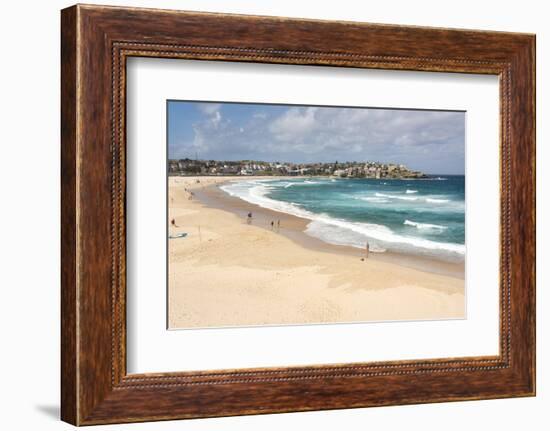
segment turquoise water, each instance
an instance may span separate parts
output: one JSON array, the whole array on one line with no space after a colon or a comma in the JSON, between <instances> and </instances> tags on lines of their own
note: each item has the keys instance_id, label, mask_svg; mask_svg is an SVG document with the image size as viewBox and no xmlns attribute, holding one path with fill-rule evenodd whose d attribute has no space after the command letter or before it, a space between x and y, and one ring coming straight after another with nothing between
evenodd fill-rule
<instances>
[{"instance_id":1,"label":"turquoise water","mask_svg":"<svg viewBox=\"0 0 550 431\"><path fill-rule=\"evenodd\" d=\"M260 206L310 219L306 233L329 243L364 248L367 242L373 252L393 251L425 255L451 261L463 261L465 252L465 176L440 175L418 180L299 178L293 179L253 180L240 180L221 187L227 193Z\"/></svg>"}]
</instances>

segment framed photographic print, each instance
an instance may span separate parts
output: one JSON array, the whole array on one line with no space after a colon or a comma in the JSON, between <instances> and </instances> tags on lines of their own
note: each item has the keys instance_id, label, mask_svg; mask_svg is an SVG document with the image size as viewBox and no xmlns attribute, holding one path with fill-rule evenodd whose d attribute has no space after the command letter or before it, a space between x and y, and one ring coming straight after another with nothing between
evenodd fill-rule
<instances>
[{"instance_id":1,"label":"framed photographic print","mask_svg":"<svg viewBox=\"0 0 550 431\"><path fill-rule=\"evenodd\" d=\"M77 5L62 11L62 420L81 425L527 396L535 395L535 39L534 35L157 10Z\"/></svg>"},{"instance_id":2,"label":"framed photographic print","mask_svg":"<svg viewBox=\"0 0 550 431\"><path fill-rule=\"evenodd\" d=\"M167 102L169 176L168 185L169 207L168 262L168 325L170 329L203 327L338 323L417 319L442 319L465 318L464 274L465 236L465 179L464 174L465 112L368 108L201 102L172 100ZM426 157L433 145L438 149L436 157ZM411 164L430 173L407 168Z\"/></svg>"}]
</instances>

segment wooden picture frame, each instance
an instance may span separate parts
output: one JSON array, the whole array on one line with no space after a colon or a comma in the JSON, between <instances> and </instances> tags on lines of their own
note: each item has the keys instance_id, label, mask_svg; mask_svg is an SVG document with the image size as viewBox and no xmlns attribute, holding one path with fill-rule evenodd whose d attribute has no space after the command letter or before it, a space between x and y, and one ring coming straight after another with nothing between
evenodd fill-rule
<instances>
[{"instance_id":1,"label":"wooden picture frame","mask_svg":"<svg viewBox=\"0 0 550 431\"><path fill-rule=\"evenodd\" d=\"M535 35L523 34L232 15L79 5L62 10L61 43L61 106L62 232L61 419L75 425L83 425L360 407L527 396L535 395ZM276 368L146 374L126 374L125 268L125 64L129 56L308 65L326 65L342 67L491 74L500 76L501 164L500 354L496 356Z\"/></svg>"}]
</instances>

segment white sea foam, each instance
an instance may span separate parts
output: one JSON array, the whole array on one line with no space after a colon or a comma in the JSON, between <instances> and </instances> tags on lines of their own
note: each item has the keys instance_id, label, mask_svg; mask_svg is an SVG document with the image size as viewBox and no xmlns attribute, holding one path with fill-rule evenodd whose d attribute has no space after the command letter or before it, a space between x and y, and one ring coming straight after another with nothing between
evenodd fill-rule
<instances>
[{"instance_id":1,"label":"white sea foam","mask_svg":"<svg viewBox=\"0 0 550 431\"><path fill-rule=\"evenodd\" d=\"M272 199L266 196L269 190L269 189L266 185L259 181L242 181L228 184L220 187L221 189L232 196L237 197L250 203L269 209L282 212L296 216L309 219L314 215L308 211L301 208L297 205Z\"/></svg>"},{"instance_id":2,"label":"white sea foam","mask_svg":"<svg viewBox=\"0 0 550 431\"><path fill-rule=\"evenodd\" d=\"M413 226L419 229L431 229L444 230L448 228L445 226L433 224L425 223L421 223L408 220L405 220L403 224L406 225Z\"/></svg>"},{"instance_id":3,"label":"white sea foam","mask_svg":"<svg viewBox=\"0 0 550 431\"><path fill-rule=\"evenodd\" d=\"M419 198L417 197L411 197L394 195L390 195L382 193L376 193L374 194L378 197L383 197L393 199L404 200L411 201L415 201Z\"/></svg>"},{"instance_id":4,"label":"white sea foam","mask_svg":"<svg viewBox=\"0 0 550 431\"><path fill-rule=\"evenodd\" d=\"M285 188L287 188L298 185L310 185L321 184L321 182L320 181L304 180L306 181L295 182L284 184L284 183L279 185L279 187L282 186ZM269 180L267 181L271 181L273 180Z\"/></svg>"},{"instance_id":5,"label":"white sea foam","mask_svg":"<svg viewBox=\"0 0 550 431\"><path fill-rule=\"evenodd\" d=\"M251 180L231 183L220 187L222 190L231 195L251 203L262 207L296 216L310 220L305 232L312 236L332 244L352 246L363 249L368 241L372 251L382 252L388 249L407 252L418 252L422 254L462 259L465 253L465 245L459 244L438 242L427 239L400 235L385 226L376 224L360 222L353 222L329 216L325 214L316 214L306 210L295 204L271 199L265 195L270 191L264 182ZM376 193L377 197L392 196Z\"/></svg>"},{"instance_id":6,"label":"white sea foam","mask_svg":"<svg viewBox=\"0 0 550 431\"><path fill-rule=\"evenodd\" d=\"M332 224L319 221L312 221L307 227L305 232L311 236L319 239L330 244L348 246L364 249L368 240L369 242L369 251L376 253L382 253L386 251L386 248L372 239L346 228Z\"/></svg>"},{"instance_id":7,"label":"white sea foam","mask_svg":"<svg viewBox=\"0 0 550 431\"><path fill-rule=\"evenodd\" d=\"M426 202L433 203L447 203L451 201L447 199L446 199L426 198Z\"/></svg>"},{"instance_id":8,"label":"white sea foam","mask_svg":"<svg viewBox=\"0 0 550 431\"><path fill-rule=\"evenodd\" d=\"M416 190L411 190L407 189L406 192L406 194L413 194L419 192Z\"/></svg>"},{"instance_id":9,"label":"white sea foam","mask_svg":"<svg viewBox=\"0 0 550 431\"><path fill-rule=\"evenodd\" d=\"M355 199L361 200L369 202L385 203L389 202L389 200L385 198L381 197L374 197L368 196L370 197L356 197Z\"/></svg>"},{"instance_id":10,"label":"white sea foam","mask_svg":"<svg viewBox=\"0 0 550 431\"><path fill-rule=\"evenodd\" d=\"M330 243L341 245L348 245L360 248L364 248L367 241L372 246L378 249L391 249L396 251L413 252L419 252L423 254L453 258L463 258L465 251L465 246L460 244L438 242L426 239L409 237L397 234L385 226L374 224L347 221L324 216L319 216L307 226L306 233Z\"/></svg>"}]
</instances>

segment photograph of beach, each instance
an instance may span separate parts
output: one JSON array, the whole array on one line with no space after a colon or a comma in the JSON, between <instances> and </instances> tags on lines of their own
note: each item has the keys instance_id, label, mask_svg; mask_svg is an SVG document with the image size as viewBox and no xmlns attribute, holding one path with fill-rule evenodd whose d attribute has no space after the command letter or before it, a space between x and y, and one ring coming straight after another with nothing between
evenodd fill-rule
<instances>
[{"instance_id":1,"label":"photograph of beach","mask_svg":"<svg viewBox=\"0 0 550 431\"><path fill-rule=\"evenodd\" d=\"M210 328L249 326L319 324L465 318L465 112L183 101L169 100L168 105L167 217L168 253L168 328L173 329Z\"/></svg>"}]
</instances>

